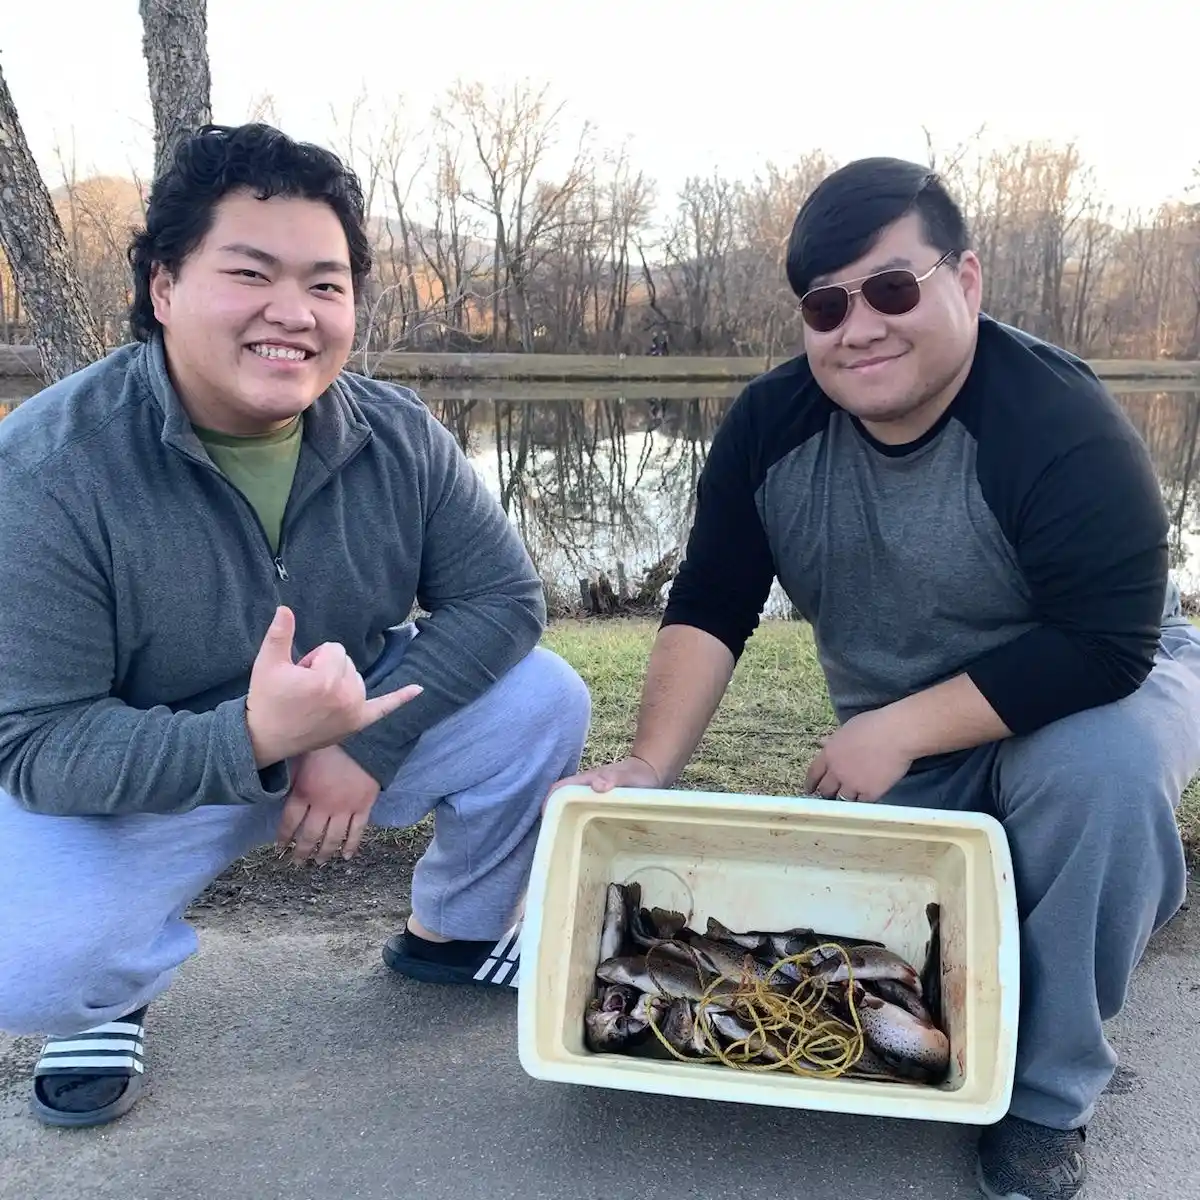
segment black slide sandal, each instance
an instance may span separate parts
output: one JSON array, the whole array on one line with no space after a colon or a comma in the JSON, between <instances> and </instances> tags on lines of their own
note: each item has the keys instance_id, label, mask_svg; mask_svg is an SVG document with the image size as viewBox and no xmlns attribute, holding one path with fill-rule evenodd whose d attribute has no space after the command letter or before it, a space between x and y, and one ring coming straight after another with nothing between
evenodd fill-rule
<instances>
[{"instance_id":1,"label":"black slide sandal","mask_svg":"<svg viewBox=\"0 0 1200 1200\"><path fill-rule=\"evenodd\" d=\"M67 1037L48 1038L34 1071L31 1104L33 1115L44 1124L63 1127L87 1127L105 1124L123 1115L133 1107L144 1088L144 1024L146 1011L144 1007L122 1018ZM87 1101L87 1090L97 1093L98 1105L73 1112L70 1106ZM52 1100L66 1103L66 1107L55 1106Z\"/></svg>"},{"instance_id":2,"label":"black slide sandal","mask_svg":"<svg viewBox=\"0 0 1200 1200\"><path fill-rule=\"evenodd\" d=\"M434 983L517 988L519 981L521 923L517 922L498 940L473 941L429 942L414 935L407 927L388 941L383 950L384 963L392 970L417 981Z\"/></svg>"}]
</instances>

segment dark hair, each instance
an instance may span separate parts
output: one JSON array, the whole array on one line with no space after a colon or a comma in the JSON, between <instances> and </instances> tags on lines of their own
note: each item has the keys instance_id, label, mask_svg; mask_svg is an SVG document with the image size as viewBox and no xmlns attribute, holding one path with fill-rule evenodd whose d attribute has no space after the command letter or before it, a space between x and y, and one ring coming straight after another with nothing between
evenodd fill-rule
<instances>
[{"instance_id":1,"label":"dark hair","mask_svg":"<svg viewBox=\"0 0 1200 1200\"><path fill-rule=\"evenodd\" d=\"M920 214L925 240L938 252L960 252L968 247L968 232L963 214L935 172L927 166L888 157L871 157L851 162L825 178L808 197L797 214L787 247L786 270L789 285L798 297L804 295L816 277L834 273L867 253L889 226L914 210Z\"/></svg>"},{"instance_id":2,"label":"dark hair","mask_svg":"<svg viewBox=\"0 0 1200 1200\"><path fill-rule=\"evenodd\" d=\"M154 182L147 207L145 227L135 235L128 252L135 290L128 317L133 337L146 342L159 328L150 294L151 267L158 262L173 274L205 237L212 225L216 205L227 193L239 189L251 190L262 200L276 195L325 201L340 219L348 243L353 286L357 294L371 267L371 251L366 230L365 205L358 177L332 152L312 144L296 141L269 125L254 123L237 126L205 125L179 143L170 164Z\"/></svg>"}]
</instances>

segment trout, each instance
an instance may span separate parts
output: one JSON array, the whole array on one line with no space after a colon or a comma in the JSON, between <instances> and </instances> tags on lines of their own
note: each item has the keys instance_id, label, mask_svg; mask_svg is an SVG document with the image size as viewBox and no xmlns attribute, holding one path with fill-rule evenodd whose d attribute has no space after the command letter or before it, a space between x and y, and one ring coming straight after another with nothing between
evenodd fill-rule
<instances>
[{"instance_id":1,"label":"trout","mask_svg":"<svg viewBox=\"0 0 1200 1200\"><path fill-rule=\"evenodd\" d=\"M627 984L644 993L670 998L701 999L711 984L717 982L711 994L714 999L731 999L737 992L735 985L675 956L655 951L648 959L644 955L613 958L598 965L596 975L605 982Z\"/></svg>"},{"instance_id":2,"label":"trout","mask_svg":"<svg viewBox=\"0 0 1200 1200\"><path fill-rule=\"evenodd\" d=\"M599 961L615 957L624 951L629 934L632 911L640 889L638 884L624 885L610 883L607 889L605 910L601 934Z\"/></svg>"},{"instance_id":3,"label":"trout","mask_svg":"<svg viewBox=\"0 0 1200 1200\"><path fill-rule=\"evenodd\" d=\"M902 958L885 948L872 946L846 947L846 956L832 949L818 950L813 955L812 973L830 983L846 983L850 977L847 961L856 981L881 980L895 980L915 990L920 988L920 977L914 968Z\"/></svg>"},{"instance_id":4,"label":"trout","mask_svg":"<svg viewBox=\"0 0 1200 1200\"><path fill-rule=\"evenodd\" d=\"M949 1064L949 1040L943 1032L931 1023L917 1018L900 1007L872 994L856 984L854 997L860 1023L867 1042L893 1067L912 1071L914 1076L932 1080L943 1076Z\"/></svg>"}]
</instances>

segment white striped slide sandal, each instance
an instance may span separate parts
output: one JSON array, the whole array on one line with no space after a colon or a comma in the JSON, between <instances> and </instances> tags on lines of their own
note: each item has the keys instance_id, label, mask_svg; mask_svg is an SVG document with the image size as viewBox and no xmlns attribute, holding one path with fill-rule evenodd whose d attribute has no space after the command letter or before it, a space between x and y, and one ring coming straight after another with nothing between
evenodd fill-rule
<instances>
[{"instance_id":1,"label":"white striped slide sandal","mask_svg":"<svg viewBox=\"0 0 1200 1200\"><path fill-rule=\"evenodd\" d=\"M144 1041L146 1007L124 1017L69 1036L47 1038L34 1071L31 1105L34 1116L44 1124L68 1127L86 1127L104 1124L123 1115L134 1105L143 1090L145 1078Z\"/></svg>"}]
</instances>

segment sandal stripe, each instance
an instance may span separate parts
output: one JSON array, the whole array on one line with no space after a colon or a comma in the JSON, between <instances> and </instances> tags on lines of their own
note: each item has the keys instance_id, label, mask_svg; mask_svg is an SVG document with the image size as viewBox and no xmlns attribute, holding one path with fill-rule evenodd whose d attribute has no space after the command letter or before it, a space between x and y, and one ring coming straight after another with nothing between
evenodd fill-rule
<instances>
[{"instance_id":1,"label":"sandal stripe","mask_svg":"<svg viewBox=\"0 0 1200 1200\"><path fill-rule=\"evenodd\" d=\"M143 1045L141 1038L114 1038L83 1038L75 1040L54 1041L45 1047L42 1055L57 1054L84 1051L128 1051L141 1052Z\"/></svg>"},{"instance_id":2,"label":"sandal stripe","mask_svg":"<svg viewBox=\"0 0 1200 1200\"><path fill-rule=\"evenodd\" d=\"M522 925L518 922L498 940L483 964L475 974L475 980L508 985L515 988L519 983L520 934Z\"/></svg>"},{"instance_id":3,"label":"sandal stripe","mask_svg":"<svg viewBox=\"0 0 1200 1200\"><path fill-rule=\"evenodd\" d=\"M74 1073L83 1068L105 1068L117 1073L121 1071L142 1073L144 1069L142 1059L133 1055L77 1055L58 1058L42 1059L37 1068L37 1074L42 1075L60 1073Z\"/></svg>"},{"instance_id":4,"label":"sandal stripe","mask_svg":"<svg viewBox=\"0 0 1200 1200\"><path fill-rule=\"evenodd\" d=\"M35 1069L35 1075L107 1068L112 1073L139 1073L143 1072L144 1026L140 1021L119 1020L100 1025L73 1035L47 1038Z\"/></svg>"}]
</instances>

